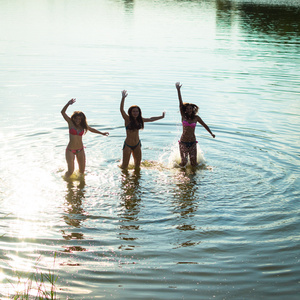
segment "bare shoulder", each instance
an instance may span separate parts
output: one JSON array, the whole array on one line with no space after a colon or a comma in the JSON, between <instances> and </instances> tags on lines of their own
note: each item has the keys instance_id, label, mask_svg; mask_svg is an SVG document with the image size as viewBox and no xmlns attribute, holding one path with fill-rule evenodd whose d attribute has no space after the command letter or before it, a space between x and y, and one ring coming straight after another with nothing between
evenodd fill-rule
<instances>
[{"instance_id":1,"label":"bare shoulder","mask_svg":"<svg viewBox=\"0 0 300 300\"><path fill-rule=\"evenodd\" d=\"M203 121L200 116L196 115L196 121L200 123L201 125L203 122Z\"/></svg>"},{"instance_id":2,"label":"bare shoulder","mask_svg":"<svg viewBox=\"0 0 300 300\"><path fill-rule=\"evenodd\" d=\"M125 122L129 122L130 119L128 114L123 110L122 112L121 110L121 114L123 118L125 121Z\"/></svg>"},{"instance_id":3,"label":"bare shoulder","mask_svg":"<svg viewBox=\"0 0 300 300\"><path fill-rule=\"evenodd\" d=\"M70 127L74 126L72 121L70 117L67 115L66 114L65 119L67 122L69 126Z\"/></svg>"}]
</instances>

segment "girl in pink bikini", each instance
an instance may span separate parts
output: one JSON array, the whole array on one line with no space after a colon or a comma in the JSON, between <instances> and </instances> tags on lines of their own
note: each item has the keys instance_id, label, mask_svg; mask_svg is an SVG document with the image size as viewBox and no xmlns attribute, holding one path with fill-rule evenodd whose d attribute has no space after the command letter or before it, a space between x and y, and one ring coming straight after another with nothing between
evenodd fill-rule
<instances>
[{"instance_id":1,"label":"girl in pink bikini","mask_svg":"<svg viewBox=\"0 0 300 300\"><path fill-rule=\"evenodd\" d=\"M68 166L68 170L65 174L65 177L70 177L74 171L74 161L76 156L79 167L79 171L82 175L85 170L85 153L83 144L82 137L88 130L94 133L101 134L106 136L110 134L107 132L101 132L91 127L87 124L86 117L83 112L79 111L75 111L71 117L71 118L65 113L69 105L72 105L77 100L73 97L62 109L61 113L64 118L68 123L69 127L69 134L70 138L69 143L66 149L66 159Z\"/></svg>"},{"instance_id":2,"label":"girl in pink bikini","mask_svg":"<svg viewBox=\"0 0 300 300\"><path fill-rule=\"evenodd\" d=\"M180 111L182 118L183 131L179 143L179 148L181 157L181 161L180 166L185 166L188 161L188 157L190 157L190 162L192 166L197 166L197 143L195 133L195 128L198 121L215 139L215 136L210 129L204 122L197 114L198 110L199 109L197 105L189 103L183 103L180 89L182 85L178 81L175 85L178 93Z\"/></svg>"}]
</instances>

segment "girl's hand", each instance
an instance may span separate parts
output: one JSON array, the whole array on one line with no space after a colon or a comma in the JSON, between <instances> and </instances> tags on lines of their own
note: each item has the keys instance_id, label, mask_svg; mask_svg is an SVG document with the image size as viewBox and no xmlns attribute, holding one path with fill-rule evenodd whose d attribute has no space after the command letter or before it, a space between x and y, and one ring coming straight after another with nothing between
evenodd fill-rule
<instances>
[{"instance_id":1,"label":"girl's hand","mask_svg":"<svg viewBox=\"0 0 300 300\"><path fill-rule=\"evenodd\" d=\"M110 134L107 132L103 132L102 135L107 136Z\"/></svg>"},{"instance_id":2,"label":"girl's hand","mask_svg":"<svg viewBox=\"0 0 300 300\"><path fill-rule=\"evenodd\" d=\"M178 91L181 87L183 85L179 83L181 82L176 82L175 87L176 85L176 87Z\"/></svg>"},{"instance_id":3,"label":"girl's hand","mask_svg":"<svg viewBox=\"0 0 300 300\"><path fill-rule=\"evenodd\" d=\"M212 137L215 138L215 136L216 135L212 134Z\"/></svg>"},{"instance_id":4,"label":"girl's hand","mask_svg":"<svg viewBox=\"0 0 300 300\"><path fill-rule=\"evenodd\" d=\"M68 101L68 105L71 105L76 102L76 98L72 98L72 99Z\"/></svg>"},{"instance_id":5,"label":"girl's hand","mask_svg":"<svg viewBox=\"0 0 300 300\"><path fill-rule=\"evenodd\" d=\"M165 112L162 113L162 118L166 117L165 116Z\"/></svg>"},{"instance_id":6,"label":"girl's hand","mask_svg":"<svg viewBox=\"0 0 300 300\"><path fill-rule=\"evenodd\" d=\"M122 98L126 98L128 94L126 90L123 90L122 93Z\"/></svg>"}]
</instances>

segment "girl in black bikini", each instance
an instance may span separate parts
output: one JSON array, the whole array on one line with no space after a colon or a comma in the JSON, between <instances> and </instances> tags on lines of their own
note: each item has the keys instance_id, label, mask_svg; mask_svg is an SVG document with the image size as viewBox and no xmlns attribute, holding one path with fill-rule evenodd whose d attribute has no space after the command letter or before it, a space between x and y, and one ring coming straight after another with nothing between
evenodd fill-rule
<instances>
[{"instance_id":1,"label":"girl in black bikini","mask_svg":"<svg viewBox=\"0 0 300 300\"><path fill-rule=\"evenodd\" d=\"M71 118L65 113L69 105L71 105L77 100L73 97L64 107L61 112L61 113L64 118L68 123L69 127L69 132L70 140L68 145L66 149L66 159L68 166L68 170L65 174L65 177L70 177L74 171L74 161L76 156L79 167L79 171L82 175L85 170L85 153L83 144L82 137L88 130L94 133L101 134L106 136L110 134L107 132L103 133L93 128L88 125L84 113L79 111L75 111L71 117Z\"/></svg>"},{"instance_id":2,"label":"girl in black bikini","mask_svg":"<svg viewBox=\"0 0 300 300\"><path fill-rule=\"evenodd\" d=\"M178 93L180 111L182 118L183 131L179 143L179 148L181 157L181 161L180 166L185 166L188 161L188 157L190 157L190 162L192 166L197 166L197 143L195 135L195 128L198 121L215 139L215 136L210 129L204 122L197 114L198 110L199 109L197 105L189 103L183 103L180 89L182 85L178 81L175 85Z\"/></svg>"},{"instance_id":3,"label":"girl in black bikini","mask_svg":"<svg viewBox=\"0 0 300 300\"><path fill-rule=\"evenodd\" d=\"M141 109L137 105L131 106L128 110L128 114L125 113L124 109L124 105L125 99L128 95L126 90L122 90L122 97L120 107L120 111L123 118L125 122L126 132L126 137L123 148L123 159L122 163L121 168L126 169L129 163L131 154L132 153L134 159L135 167L139 168L142 156L141 149L141 143L139 137L139 130L144 128L144 122L152 122L164 118L165 112L162 113L162 116L147 118L142 117Z\"/></svg>"}]
</instances>

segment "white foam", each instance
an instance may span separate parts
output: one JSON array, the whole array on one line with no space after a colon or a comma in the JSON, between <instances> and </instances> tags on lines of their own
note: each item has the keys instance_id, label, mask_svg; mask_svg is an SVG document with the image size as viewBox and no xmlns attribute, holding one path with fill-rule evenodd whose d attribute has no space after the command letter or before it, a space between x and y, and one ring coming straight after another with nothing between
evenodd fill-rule
<instances>
[{"instance_id":1,"label":"white foam","mask_svg":"<svg viewBox=\"0 0 300 300\"><path fill-rule=\"evenodd\" d=\"M170 148L166 148L164 149L164 153L160 156L159 161L161 163L166 164L168 168L171 168L180 167L181 160L178 142L176 142L172 144ZM197 164L200 166L205 165L205 160L203 152L200 147L198 143L197 145ZM188 158L188 162L186 166L190 166L190 161Z\"/></svg>"}]
</instances>

